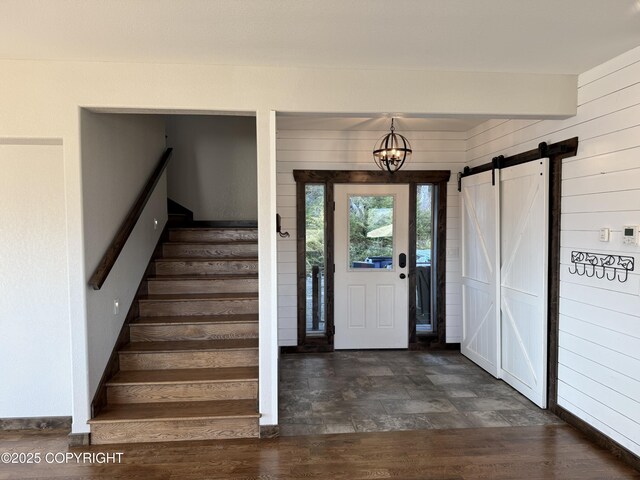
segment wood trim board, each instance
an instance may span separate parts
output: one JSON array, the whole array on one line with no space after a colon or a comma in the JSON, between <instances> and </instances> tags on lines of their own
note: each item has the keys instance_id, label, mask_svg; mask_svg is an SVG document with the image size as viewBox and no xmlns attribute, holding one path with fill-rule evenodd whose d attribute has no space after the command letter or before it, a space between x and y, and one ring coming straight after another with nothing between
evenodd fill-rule
<instances>
[{"instance_id":1,"label":"wood trim board","mask_svg":"<svg viewBox=\"0 0 640 480\"><path fill-rule=\"evenodd\" d=\"M38 430L61 429L68 430L71 428L72 418L69 416L55 416L51 417L26 417L4 418L0 418L0 431L21 430Z\"/></svg>"}]
</instances>

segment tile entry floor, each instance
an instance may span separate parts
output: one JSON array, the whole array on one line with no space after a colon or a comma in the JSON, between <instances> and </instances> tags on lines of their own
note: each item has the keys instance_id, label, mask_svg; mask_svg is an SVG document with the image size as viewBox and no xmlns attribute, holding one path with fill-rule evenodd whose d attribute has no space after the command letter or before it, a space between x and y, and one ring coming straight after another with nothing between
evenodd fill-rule
<instances>
[{"instance_id":1,"label":"tile entry floor","mask_svg":"<svg viewBox=\"0 0 640 480\"><path fill-rule=\"evenodd\" d=\"M383 351L348 351L320 354L296 354L282 355L280 361L279 410L280 434L286 436L318 434L482 427L525 426L564 423L557 416L539 408L504 382L497 380L458 352L448 351L439 352Z\"/></svg>"}]
</instances>

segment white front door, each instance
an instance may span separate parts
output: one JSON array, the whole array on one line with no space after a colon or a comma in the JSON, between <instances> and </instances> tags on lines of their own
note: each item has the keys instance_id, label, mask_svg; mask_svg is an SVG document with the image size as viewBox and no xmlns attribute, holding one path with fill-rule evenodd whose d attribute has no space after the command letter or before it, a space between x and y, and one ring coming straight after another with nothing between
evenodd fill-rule
<instances>
[{"instance_id":1,"label":"white front door","mask_svg":"<svg viewBox=\"0 0 640 480\"><path fill-rule=\"evenodd\" d=\"M499 304L499 225L499 171L488 172L462 178L461 188L462 206L462 279L463 325L461 352L470 359L496 377L500 375L499 354Z\"/></svg>"},{"instance_id":2,"label":"white front door","mask_svg":"<svg viewBox=\"0 0 640 480\"><path fill-rule=\"evenodd\" d=\"M546 409L547 393L547 288L548 274L548 158L502 169L500 179L501 201L501 310L501 357L502 378L537 405Z\"/></svg>"},{"instance_id":3,"label":"white front door","mask_svg":"<svg viewBox=\"0 0 640 480\"><path fill-rule=\"evenodd\" d=\"M335 349L357 349L408 348L408 233L409 225L408 204L409 190L408 185L363 185L344 184L334 186L335 207L334 258L335 263L334 296Z\"/></svg>"}]
</instances>

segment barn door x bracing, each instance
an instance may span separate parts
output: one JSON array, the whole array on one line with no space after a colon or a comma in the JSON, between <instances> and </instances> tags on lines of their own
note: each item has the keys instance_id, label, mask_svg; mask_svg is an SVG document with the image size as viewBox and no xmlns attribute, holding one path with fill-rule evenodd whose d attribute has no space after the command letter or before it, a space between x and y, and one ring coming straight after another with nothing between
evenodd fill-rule
<instances>
[{"instance_id":1,"label":"barn door x bracing","mask_svg":"<svg viewBox=\"0 0 640 480\"><path fill-rule=\"evenodd\" d=\"M499 298L498 294L499 274L498 262L499 252L499 181L494 185L492 172L485 172L480 174L463 178L461 187L462 203L462 285L463 307L463 339L461 345L462 353L494 376L499 377L499 359L500 355L499 330ZM500 171L496 171L495 175L499 176Z\"/></svg>"},{"instance_id":2,"label":"barn door x bracing","mask_svg":"<svg viewBox=\"0 0 640 480\"><path fill-rule=\"evenodd\" d=\"M463 330L462 353L496 377L501 378L543 409L547 405L547 304L548 252L548 158L527 163L462 178L463 314Z\"/></svg>"}]
</instances>

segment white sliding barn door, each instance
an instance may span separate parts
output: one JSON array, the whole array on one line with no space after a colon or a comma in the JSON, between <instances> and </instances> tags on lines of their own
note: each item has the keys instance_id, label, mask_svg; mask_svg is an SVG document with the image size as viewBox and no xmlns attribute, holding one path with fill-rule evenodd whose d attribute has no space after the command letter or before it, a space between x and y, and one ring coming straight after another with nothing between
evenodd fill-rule
<instances>
[{"instance_id":1,"label":"white sliding barn door","mask_svg":"<svg viewBox=\"0 0 640 480\"><path fill-rule=\"evenodd\" d=\"M547 292L548 270L548 158L511 167L501 170L500 184L501 196L500 206L501 254L500 292L501 304L501 358L502 378L525 396L542 408L546 408L547 398Z\"/></svg>"},{"instance_id":2,"label":"white sliding barn door","mask_svg":"<svg viewBox=\"0 0 640 480\"><path fill-rule=\"evenodd\" d=\"M492 171L462 178L461 190L462 204L462 281L463 327L461 350L463 354L493 375L499 377L500 369L499 318L499 206L500 170L495 170L495 185L492 184Z\"/></svg>"}]
</instances>

